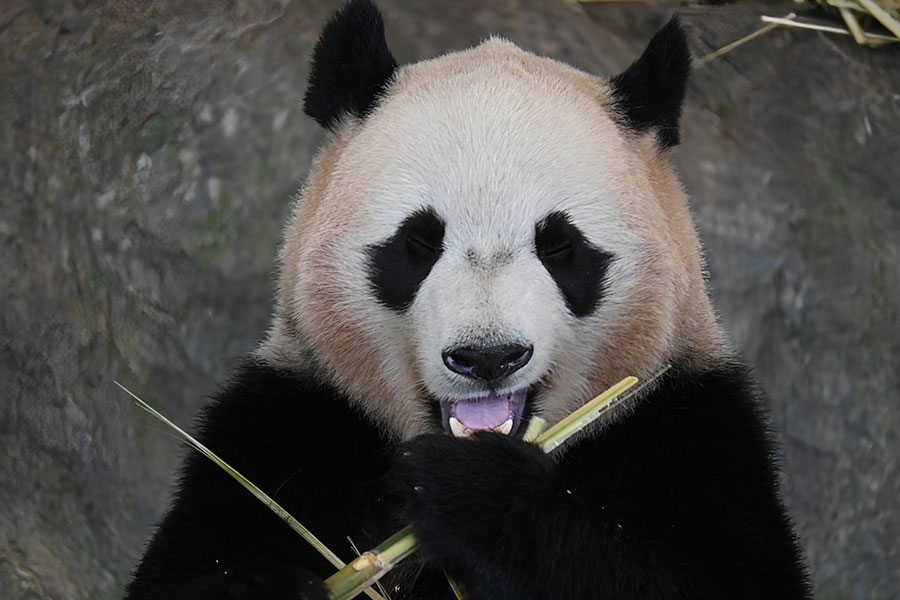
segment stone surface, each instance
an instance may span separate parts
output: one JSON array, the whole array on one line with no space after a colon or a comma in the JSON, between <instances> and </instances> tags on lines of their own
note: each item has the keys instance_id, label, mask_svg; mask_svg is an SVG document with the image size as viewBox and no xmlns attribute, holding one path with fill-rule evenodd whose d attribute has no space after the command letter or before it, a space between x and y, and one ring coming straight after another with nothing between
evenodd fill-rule
<instances>
[{"instance_id":1,"label":"stone surface","mask_svg":"<svg viewBox=\"0 0 900 600\"><path fill-rule=\"evenodd\" d=\"M266 326L273 288L274 254L289 202L324 134L301 111L309 48L334 3L238 0L216 3L155 0L6 0L0 7L0 370L0 584L6 598L116 598L166 502L180 446L169 434L138 411L111 382L119 379L180 423L187 423L203 398L255 344ZM891 598L900 587L900 439L900 196L896 183L900 122L900 51L859 49L849 40L809 32L776 31L696 71L689 89L681 146L672 153L689 191L707 248L712 289L722 317L770 395L784 448L785 492L811 564L819 598ZM470 45L494 31L527 48L606 75L623 69L666 15L645 7L607 5L576 12L561 2L503 0L442 3L382 0L390 42L399 60L410 61ZM756 29L759 9L744 6L686 11L695 53L700 56Z\"/></svg>"}]
</instances>

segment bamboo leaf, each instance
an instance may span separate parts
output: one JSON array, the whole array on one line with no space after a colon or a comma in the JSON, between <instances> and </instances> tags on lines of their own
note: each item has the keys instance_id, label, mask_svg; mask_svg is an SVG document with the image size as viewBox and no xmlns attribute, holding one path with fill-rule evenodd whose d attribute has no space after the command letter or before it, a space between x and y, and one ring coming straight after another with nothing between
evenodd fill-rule
<instances>
[{"instance_id":1,"label":"bamboo leaf","mask_svg":"<svg viewBox=\"0 0 900 600\"><path fill-rule=\"evenodd\" d=\"M277 515L333 565L339 569L345 567L343 561L312 533L269 496L235 469L191 435L156 410L119 382L114 380L115 384L135 400L139 407L170 427L175 431L191 446L219 466ZM379 594L369 588L364 591L374 600L386 600Z\"/></svg>"}]
</instances>

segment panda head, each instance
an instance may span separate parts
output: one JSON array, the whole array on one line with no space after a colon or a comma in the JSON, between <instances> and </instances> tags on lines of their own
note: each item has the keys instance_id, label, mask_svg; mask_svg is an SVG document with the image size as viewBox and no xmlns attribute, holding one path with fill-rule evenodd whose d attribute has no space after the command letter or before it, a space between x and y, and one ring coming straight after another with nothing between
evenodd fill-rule
<instances>
[{"instance_id":1,"label":"panda head","mask_svg":"<svg viewBox=\"0 0 900 600\"><path fill-rule=\"evenodd\" d=\"M678 120L690 61L683 32L674 19L653 38L644 54L622 74L607 81L493 38L472 49L398 68L385 43L381 16L368 0L350 2L325 28L315 50L305 110L332 134L315 160L294 211L281 252L280 293L273 327L260 352L267 360L283 367L312 371L340 389L388 433L401 439L442 428L457 434L484 429L515 433L530 413L554 422L625 375L647 376L667 361L710 362L722 354L722 340L705 290L700 250L681 186L662 152L678 142Z\"/></svg>"}]
</instances>

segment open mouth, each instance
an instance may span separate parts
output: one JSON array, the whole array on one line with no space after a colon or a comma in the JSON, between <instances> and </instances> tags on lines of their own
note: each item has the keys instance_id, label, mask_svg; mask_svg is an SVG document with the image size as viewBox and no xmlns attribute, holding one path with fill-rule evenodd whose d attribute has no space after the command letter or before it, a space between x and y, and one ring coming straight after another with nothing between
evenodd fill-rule
<instances>
[{"instance_id":1,"label":"open mouth","mask_svg":"<svg viewBox=\"0 0 900 600\"><path fill-rule=\"evenodd\" d=\"M477 431L492 431L509 435L515 434L521 423L525 409L528 390L521 390L505 394L490 393L483 396L457 401L444 401L440 402L443 427L455 437L466 437Z\"/></svg>"}]
</instances>

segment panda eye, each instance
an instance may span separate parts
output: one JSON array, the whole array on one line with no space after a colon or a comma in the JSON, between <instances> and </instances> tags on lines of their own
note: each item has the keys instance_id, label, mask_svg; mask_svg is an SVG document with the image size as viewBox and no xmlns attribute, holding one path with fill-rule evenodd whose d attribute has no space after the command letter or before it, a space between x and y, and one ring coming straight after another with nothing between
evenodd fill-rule
<instances>
[{"instance_id":1,"label":"panda eye","mask_svg":"<svg viewBox=\"0 0 900 600\"><path fill-rule=\"evenodd\" d=\"M541 260L567 257L574 249L574 243L571 233L572 226L568 223L568 219L559 213L555 213L537 225L535 235L535 247L537 255Z\"/></svg>"},{"instance_id":2,"label":"panda eye","mask_svg":"<svg viewBox=\"0 0 900 600\"><path fill-rule=\"evenodd\" d=\"M441 254L445 228L443 223L432 210L417 212L406 221L402 229L406 247L409 252L415 256L427 255L431 256Z\"/></svg>"},{"instance_id":3,"label":"panda eye","mask_svg":"<svg viewBox=\"0 0 900 600\"><path fill-rule=\"evenodd\" d=\"M404 312L413 301L420 285L427 277L443 251L443 242L445 230L445 223L431 207L410 214L399 226L391 237L380 243L368 246L369 264L369 279L373 291L378 299L386 306L398 312Z\"/></svg>"},{"instance_id":4,"label":"panda eye","mask_svg":"<svg viewBox=\"0 0 900 600\"><path fill-rule=\"evenodd\" d=\"M609 264L614 260L614 255L591 243L565 212L553 212L536 224L534 242L536 255L555 282L565 301L568 308L575 317L584 317L591 314L604 297L607 285L606 276Z\"/></svg>"},{"instance_id":5,"label":"panda eye","mask_svg":"<svg viewBox=\"0 0 900 600\"><path fill-rule=\"evenodd\" d=\"M407 237L407 243L411 250L415 250L424 251L435 254L441 252L440 244L440 240L436 243L432 240L428 239L424 236L413 233L410 233Z\"/></svg>"},{"instance_id":6,"label":"panda eye","mask_svg":"<svg viewBox=\"0 0 900 600\"><path fill-rule=\"evenodd\" d=\"M548 259L561 257L571 252L573 248L573 244L571 240L559 240L558 242L548 247L538 247L538 257L542 259Z\"/></svg>"}]
</instances>

